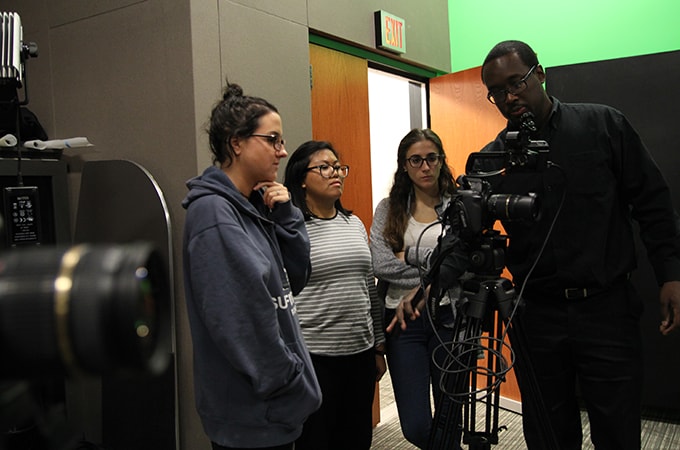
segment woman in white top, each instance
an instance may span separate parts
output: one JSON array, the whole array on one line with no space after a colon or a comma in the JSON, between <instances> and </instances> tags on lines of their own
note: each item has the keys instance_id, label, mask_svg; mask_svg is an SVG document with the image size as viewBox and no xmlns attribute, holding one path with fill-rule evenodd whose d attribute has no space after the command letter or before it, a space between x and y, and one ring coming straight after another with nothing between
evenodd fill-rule
<instances>
[{"instance_id":1,"label":"woman in white top","mask_svg":"<svg viewBox=\"0 0 680 450\"><path fill-rule=\"evenodd\" d=\"M387 361L389 368L402 430L406 439L419 448L427 448L432 423L431 388L436 402L440 397L439 381L440 373L433 361L433 352L440 342L450 342L452 313L448 323L441 323L434 330L426 313L404 316L404 309L410 313L410 300L421 285L421 277L426 269L429 257L435 247L442 228L439 219L455 191L455 182L446 161L446 157L440 138L430 129L412 129L400 142L397 156L398 164L390 194L377 205L371 228L371 248L374 272L379 281L378 290L385 303L385 322L388 326L386 343Z\"/></svg>"}]
</instances>

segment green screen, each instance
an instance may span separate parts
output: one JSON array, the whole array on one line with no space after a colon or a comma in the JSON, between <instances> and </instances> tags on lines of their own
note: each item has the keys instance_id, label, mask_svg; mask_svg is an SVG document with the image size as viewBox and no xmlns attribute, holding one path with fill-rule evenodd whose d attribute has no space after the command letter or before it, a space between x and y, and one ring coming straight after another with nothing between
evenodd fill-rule
<instances>
[{"instance_id":1,"label":"green screen","mask_svg":"<svg viewBox=\"0 0 680 450\"><path fill-rule=\"evenodd\" d=\"M518 0L511 2L496 0L479 1L475 0L449 0L449 26L450 30L452 73L481 65L488 51L498 42L510 39L522 40L530 45L537 53L541 64L546 67L595 61L662 52L680 50L680 0L584 0L556 1Z\"/></svg>"}]
</instances>

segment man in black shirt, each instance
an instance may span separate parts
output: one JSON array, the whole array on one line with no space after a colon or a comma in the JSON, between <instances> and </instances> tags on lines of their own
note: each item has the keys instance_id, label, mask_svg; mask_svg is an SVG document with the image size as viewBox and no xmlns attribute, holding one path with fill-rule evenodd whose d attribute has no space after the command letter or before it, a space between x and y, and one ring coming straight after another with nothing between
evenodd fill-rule
<instances>
[{"instance_id":1,"label":"man in black shirt","mask_svg":"<svg viewBox=\"0 0 680 450\"><path fill-rule=\"evenodd\" d=\"M673 208L669 189L661 173L636 132L621 112L607 106L590 104L567 104L547 95L542 85L546 77L534 51L524 42L507 41L494 46L482 65L482 79L489 92L487 97L508 120L508 127L515 130L530 112L536 128L530 139L548 142L551 167L543 172L495 178L494 192L520 193L537 192L541 200L543 216L535 223L503 223L510 237L506 262L517 286L527 282L523 295L526 305L521 321L530 343L528 349L553 431L561 449L581 449L582 433L576 390L577 386L588 410L592 440L597 449L640 449L642 376L641 340L639 326L642 302L628 281L630 272L636 268L633 220L639 224L641 236L660 287L661 320L660 331L664 336L680 326L680 220ZM530 449L542 450L539 435L540 420L535 403L524 400L523 405L525 439ZM482 151L506 151L506 128Z\"/></svg>"}]
</instances>

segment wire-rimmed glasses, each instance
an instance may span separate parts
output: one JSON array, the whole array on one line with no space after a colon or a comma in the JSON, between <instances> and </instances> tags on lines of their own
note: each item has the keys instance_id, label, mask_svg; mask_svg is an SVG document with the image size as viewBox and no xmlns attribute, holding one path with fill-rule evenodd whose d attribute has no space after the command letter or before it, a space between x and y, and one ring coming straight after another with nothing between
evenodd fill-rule
<instances>
[{"instance_id":1,"label":"wire-rimmed glasses","mask_svg":"<svg viewBox=\"0 0 680 450\"><path fill-rule=\"evenodd\" d=\"M493 104L504 103L507 98L507 94L517 95L523 91L527 88L527 80L532 73L536 69L537 65L533 65L529 70L521 79L514 83L513 83L505 89L496 89L489 91L487 95L487 99Z\"/></svg>"}]
</instances>

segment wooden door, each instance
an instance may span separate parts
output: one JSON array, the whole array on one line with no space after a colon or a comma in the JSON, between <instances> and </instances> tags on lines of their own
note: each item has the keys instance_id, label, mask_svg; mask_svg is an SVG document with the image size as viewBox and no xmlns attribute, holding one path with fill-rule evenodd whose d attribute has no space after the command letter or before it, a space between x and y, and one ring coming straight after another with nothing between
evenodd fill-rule
<instances>
[{"instance_id":1,"label":"wooden door","mask_svg":"<svg viewBox=\"0 0 680 450\"><path fill-rule=\"evenodd\" d=\"M505 125L505 120L497 110L486 98L487 91L481 80L481 67L442 76L430 80L430 102L431 128L442 138L450 165L456 176L464 173L465 163L469 154L479 150L486 144L495 138L497 134Z\"/></svg>"},{"instance_id":2,"label":"wooden door","mask_svg":"<svg viewBox=\"0 0 680 450\"><path fill-rule=\"evenodd\" d=\"M449 163L455 176L464 174L466 161L470 153L478 151L486 144L495 138L499 131L505 127L506 120L486 98L487 91L481 80L481 67L442 76L430 80L430 103L431 127L442 139ZM505 383L501 387L501 396L520 402L520 395L514 372L510 372ZM509 359L509 352L504 348L505 359ZM507 271L502 276L511 278Z\"/></svg>"},{"instance_id":3,"label":"wooden door","mask_svg":"<svg viewBox=\"0 0 680 450\"><path fill-rule=\"evenodd\" d=\"M366 60L310 43L312 118L312 133L315 140L330 141L340 154L342 162L350 166L350 174L345 183L345 188L342 198L342 204L360 218L369 231L373 214L371 180L370 135L368 93L368 69Z\"/></svg>"},{"instance_id":4,"label":"wooden door","mask_svg":"<svg viewBox=\"0 0 680 450\"><path fill-rule=\"evenodd\" d=\"M368 231L371 225L373 212L371 180L370 135L368 93L368 66L366 60L310 43L312 118L312 129L313 139L331 142L340 155L343 163L350 166L350 176L346 179L342 200L343 205L361 219ZM376 383L375 396L373 404L373 426L380 422L380 405L379 384Z\"/></svg>"}]
</instances>

